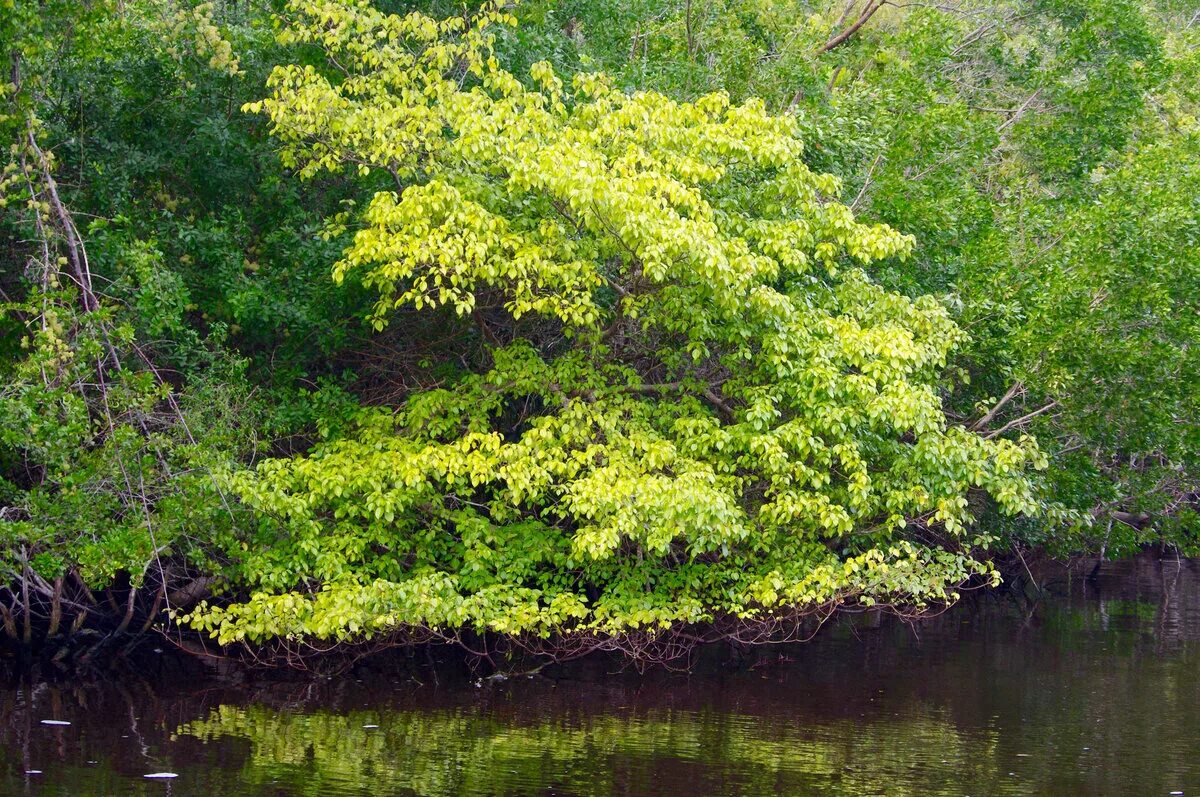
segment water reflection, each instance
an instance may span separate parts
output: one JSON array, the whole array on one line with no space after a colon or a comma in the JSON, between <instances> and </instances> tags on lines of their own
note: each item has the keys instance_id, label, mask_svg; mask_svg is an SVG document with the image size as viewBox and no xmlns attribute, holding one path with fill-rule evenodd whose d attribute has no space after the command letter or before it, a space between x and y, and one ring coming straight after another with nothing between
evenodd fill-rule
<instances>
[{"instance_id":1,"label":"water reflection","mask_svg":"<svg viewBox=\"0 0 1200 797\"><path fill-rule=\"evenodd\" d=\"M1200 794L1200 572L1195 564L1144 560L1099 568L1091 579L1062 575L1052 596L1029 613L1013 602L989 601L973 610L963 607L912 630L897 624L874 630L840 626L819 643L787 649L785 661L684 676L609 674L602 662L573 668L560 679L521 679L480 690L464 684L439 689L345 679L317 685L273 684L236 688L171 676L67 688L43 685L0 694L0 794L345 795L1008 795ZM145 773L178 772L174 781L145 781ZM70 720L71 726L41 726L42 719Z\"/></svg>"}]
</instances>

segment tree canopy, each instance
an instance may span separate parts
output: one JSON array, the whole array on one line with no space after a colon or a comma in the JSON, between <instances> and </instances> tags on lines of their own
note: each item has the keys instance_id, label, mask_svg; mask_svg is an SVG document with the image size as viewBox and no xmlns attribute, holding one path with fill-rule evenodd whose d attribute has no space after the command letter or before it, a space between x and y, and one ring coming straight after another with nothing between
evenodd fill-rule
<instances>
[{"instance_id":1,"label":"tree canopy","mask_svg":"<svg viewBox=\"0 0 1200 797\"><path fill-rule=\"evenodd\" d=\"M852 597L862 601L949 599L948 588L989 567L970 555L968 489L985 487L1005 511L1035 513L1039 508L1025 469L1041 459L1032 441L985 440L945 422L934 380L962 333L935 299L908 299L873 285L860 266L908 253L912 241L884 225L862 225L833 195L838 182L806 168L794 121L716 92L682 104L654 92L621 93L601 74L578 74L569 93L546 61L531 66L532 89L497 65L489 27L511 19L492 9L471 20L389 16L363 6L303 3L286 39L320 43L338 68L333 77L302 65L279 67L269 79L273 94L248 108L268 113L287 162L309 177L319 169L383 169L406 187L373 193L334 277L357 279L380 294L372 323L380 330L394 311L447 309L479 321L476 365L440 387L413 392L399 409L367 413L358 432L318 446L307 457L266 461L237 480L238 495L266 518L243 572L262 592L244 604L200 613L193 622L218 628L221 638L378 632L398 626L466 627L504 632L620 631L820 607ZM314 594L297 590L316 576L322 585Z\"/></svg>"}]
</instances>

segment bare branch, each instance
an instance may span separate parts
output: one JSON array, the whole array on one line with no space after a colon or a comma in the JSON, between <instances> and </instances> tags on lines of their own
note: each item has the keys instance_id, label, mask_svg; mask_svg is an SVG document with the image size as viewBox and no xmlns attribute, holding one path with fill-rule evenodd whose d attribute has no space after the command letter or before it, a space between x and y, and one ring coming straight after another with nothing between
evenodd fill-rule
<instances>
[{"instance_id":1,"label":"bare branch","mask_svg":"<svg viewBox=\"0 0 1200 797\"><path fill-rule=\"evenodd\" d=\"M1012 429L1022 426L1030 420L1045 413L1058 405L1058 401L1054 400L1040 408L1018 418L1008 423L996 430L984 435L984 439L992 439Z\"/></svg>"},{"instance_id":2,"label":"bare branch","mask_svg":"<svg viewBox=\"0 0 1200 797\"><path fill-rule=\"evenodd\" d=\"M1013 113L1010 118L997 127L996 132L1001 133L1011 125L1018 121L1031 104L1042 93L1040 88L1032 93Z\"/></svg>"},{"instance_id":3,"label":"bare branch","mask_svg":"<svg viewBox=\"0 0 1200 797\"><path fill-rule=\"evenodd\" d=\"M1018 379L1009 389L995 405L983 416L968 427L969 431L978 431L986 426L1000 411L1003 407L1015 397L1024 391L1024 384Z\"/></svg>"},{"instance_id":4,"label":"bare branch","mask_svg":"<svg viewBox=\"0 0 1200 797\"><path fill-rule=\"evenodd\" d=\"M853 201L849 206L852 211L857 209L860 202L863 198L872 182L872 178L875 170L883 158L884 153L880 152L874 160L868 172L865 180L860 190Z\"/></svg>"},{"instance_id":5,"label":"bare branch","mask_svg":"<svg viewBox=\"0 0 1200 797\"><path fill-rule=\"evenodd\" d=\"M26 134L30 150L37 157L45 188L45 193L56 216L68 250L67 258L73 280L79 286L85 311L92 312L99 309L99 303L92 286L92 281L85 248L72 218L62 202L57 190L57 185L52 175L47 157L37 142L32 123L28 123Z\"/></svg>"},{"instance_id":6,"label":"bare branch","mask_svg":"<svg viewBox=\"0 0 1200 797\"><path fill-rule=\"evenodd\" d=\"M855 22L841 32L835 35L817 50L818 55L826 53L840 46L850 39L858 30L862 28L888 0L868 0L867 4Z\"/></svg>"}]
</instances>

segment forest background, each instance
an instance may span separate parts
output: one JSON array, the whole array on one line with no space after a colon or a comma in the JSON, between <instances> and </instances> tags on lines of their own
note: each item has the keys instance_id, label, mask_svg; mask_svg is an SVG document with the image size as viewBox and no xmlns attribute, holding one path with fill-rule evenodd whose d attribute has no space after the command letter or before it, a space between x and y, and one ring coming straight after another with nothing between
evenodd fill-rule
<instances>
[{"instance_id":1,"label":"forest background","mask_svg":"<svg viewBox=\"0 0 1200 797\"><path fill-rule=\"evenodd\" d=\"M111 640L161 624L287 655L345 643L451 641L483 655L516 649L565 657L598 648L667 660L701 639L780 640L836 610L883 606L910 613L955 600L964 585L998 582L997 560L1038 555L1128 555L1150 544L1197 551L1200 431L1200 7L1182 0L968 0L947 4L859 0L526 0L510 8L434 2L101 0L0 0L2 174L0 178L0 618L8 643L27 648L82 635Z\"/></svg>"}]
</instances>

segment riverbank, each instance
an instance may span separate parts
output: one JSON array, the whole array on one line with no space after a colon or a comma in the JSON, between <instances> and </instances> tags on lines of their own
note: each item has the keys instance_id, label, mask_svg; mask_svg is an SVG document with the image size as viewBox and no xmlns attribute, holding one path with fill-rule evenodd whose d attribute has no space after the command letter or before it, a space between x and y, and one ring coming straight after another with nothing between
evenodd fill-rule
<instances>
[{"instance_id":1,"label":"riverbank","mask_svg":"<svg viewBox=\"0 0 1200 797\"><path fill-rule=\"evenodd\" d=\"M460 646L434 643L339 645L286 658L274 650L241 645L223 649L201 635L169 625L163 605L139 611L137 624L124 623L120 609L105 614L100 602L88 611L100 619L96 628L70 628L63 624L53 636L35 635L30 646L0 639L0 677L9 682L120 678L126 672L161 671L165 668L178 677L220 678L240 683L251 680L306 681L351 673L403 678L417 683L502 678L564 666L547 658L484 660ZM1181 627L1180 611L1200 612L1200 593L1176 595L1175 581L1191 582L1199 562L1156 550L1116 561L1086 556L1069 560L1012 557L1000 564L1005 575L1002 586L967 589L958 611L976 611L997 601L1010 601L1028 611L1047 597L1117 591L1135 601L1147 596L1164 595L1164 628ZM734 668L755 665L778 656L779 645L742 645L725 642L697 646L665 669L688 670L698 667ZM900 620L884 611L855 611L809 619L803 636L818 641L829 634L826 626L873 630ZM609 669L653 669L655 665L601 652L590 655ZM927 621L902 618L918 630ZM928 611L930 618L947 610L943 607ZM106 601L119 609L125 604L114 600Z\"/></svg>"}]
</instances>

